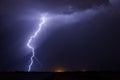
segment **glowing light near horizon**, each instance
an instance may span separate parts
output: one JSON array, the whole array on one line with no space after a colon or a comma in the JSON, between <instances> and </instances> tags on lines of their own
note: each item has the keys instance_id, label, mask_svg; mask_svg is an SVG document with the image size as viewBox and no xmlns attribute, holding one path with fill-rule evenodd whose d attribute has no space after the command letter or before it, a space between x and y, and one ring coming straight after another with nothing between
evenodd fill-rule
<instances>
[{"instance_id":1,"label":"glowing light near horizon","mask_svg":"<svg viewBox=\"0 0 120 80\"><path fill-rule=\"evenodd\" d=\"M59 67L55 69L54 72L66 72L66 68L60 67Z\"/></svg>"},{"instance_id":2,"label":"glowing light near horizon","mask_svg":"<svg viewBox=\"0 0 120 80\"><path fill-rule=\"evenodd\" d=\"M36 38L39 32L40 32L43 25L43 23L44 25L46 21L46 17L44 16L42 16L41 20L41 24L40 22L39 27L32 36L31 35L27 43L27 47L31 49L32 53L32 55L30 59L30 63L28 67L28 72L32 71L31 70L31 68L34 62L33 58L35 57L35 49L31 44L34 38Z\"/></svg>"}]
</instances>

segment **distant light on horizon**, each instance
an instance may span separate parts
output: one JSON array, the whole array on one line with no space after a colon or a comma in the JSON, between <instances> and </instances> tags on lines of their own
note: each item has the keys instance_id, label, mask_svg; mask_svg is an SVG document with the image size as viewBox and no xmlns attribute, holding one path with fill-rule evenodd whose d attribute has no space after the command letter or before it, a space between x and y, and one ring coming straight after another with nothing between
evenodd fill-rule
<instances>
[{"instance_id":1,"label":"distant light on horizon","mask_svg":"<svg viewBox=\"0 0 120 80\"><path fill-rule=\"evenodd\" d=\"M53 71L56 72L66 72L67 71L66 68L60 67L57 68Z\"/></svg>"},{"instance_id":2,"label":"distant light on horizon","mask_svg":"<svg viewBox=\"0 0 120 80\"><path fill-rule=\"evenodd\" d=\"M80 69L81 72L86 72L88 70L85 68Z\"/></svg>"}]
</instances>

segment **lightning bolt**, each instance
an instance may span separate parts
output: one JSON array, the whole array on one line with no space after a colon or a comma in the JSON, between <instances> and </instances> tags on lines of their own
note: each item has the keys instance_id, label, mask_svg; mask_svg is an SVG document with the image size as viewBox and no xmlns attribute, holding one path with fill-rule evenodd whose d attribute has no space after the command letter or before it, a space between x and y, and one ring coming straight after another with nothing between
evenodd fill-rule
<instances>
[{"instance_id":1,"label":"lightning bolt","mask_svg":"<svg viewBox=\"0 0 120 80\"><path fill-rule=\"evenodd\" d=\"M41 19L41 24L40 22L39 27L32 36L31 35L27 43L27 46L30 50L31 48L32 54L32 55L30 59L30 63L28 67L28 72L32 71L31 70L31 68L34 62L33 59L35 56L35 49L31 44L34 38L36 38L39 32L40 32L43 25L43 23L44 25L46 21L46 17L44 16L42 16Z\"/></svg>"}]
</instances>

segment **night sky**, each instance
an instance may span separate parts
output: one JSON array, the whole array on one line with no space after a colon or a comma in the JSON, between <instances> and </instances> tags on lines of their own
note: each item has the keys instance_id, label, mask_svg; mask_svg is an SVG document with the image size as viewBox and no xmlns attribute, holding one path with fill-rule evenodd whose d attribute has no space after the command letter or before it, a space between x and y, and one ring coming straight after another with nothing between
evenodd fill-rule
<instances>
[{"instance_id":1,"label":"night sky","mask_svg":"<svg viewBox=\"0 0 120 80\"><path fill-rule=\"evenodd\" d=\"M98 70L100 71L111 70L115 71L116 70L120 70L120 0L0 0L0 71L27 71L29 63L30 63L31 51L26 45L29 38L35 31L38 27L38 25L40 22L40 15L46 13L48 14L51 19L45 24L38 36L34 41L33 44L35 48L35 55L37 59L38 60L34 59L34 63L32 67L32 71L54 71L54 70L59 68L63 68L68 71L74 71L87 70L94 71ZM40 62L36 61L39 60Z\"/></svg>"}]
</instances>

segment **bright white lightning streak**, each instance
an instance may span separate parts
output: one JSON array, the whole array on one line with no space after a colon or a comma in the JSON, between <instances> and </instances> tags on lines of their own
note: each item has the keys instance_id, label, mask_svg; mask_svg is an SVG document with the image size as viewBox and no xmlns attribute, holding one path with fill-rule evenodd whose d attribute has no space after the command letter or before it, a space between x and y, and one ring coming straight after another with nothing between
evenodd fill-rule
<instances>
[{"instance_id":1,"label":"bright white lightning streak","mask_svg":"<svg viewBox=\"0 0 120 80\"><path fill-rule=\"evenodd\" d=\"M43 23L44 25L46 21L46 17L44 15L41 19L41 23L39 24L39 28L38 28L36 32L35 30L35 33L31 36L30 37L27 43L28 49L29 47L32 51L32 55L30 59L31 61L29 65L28 72L32 71L31 70L31 66L32 67L34 61L33 60L34 56L35 58L35 49L34 48L31 44L34 38L36 38L36 37L41 30L41 29L43 25Z\"/></svg>"}]
</instances>

